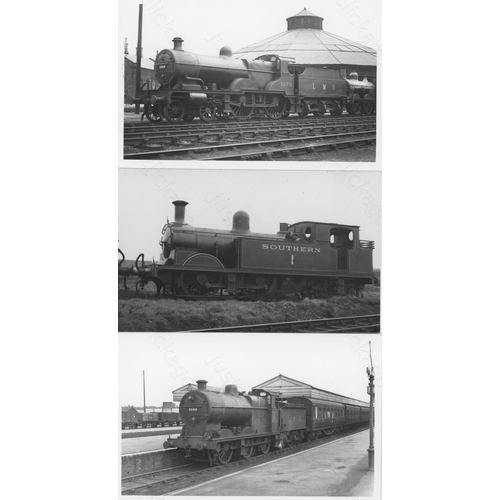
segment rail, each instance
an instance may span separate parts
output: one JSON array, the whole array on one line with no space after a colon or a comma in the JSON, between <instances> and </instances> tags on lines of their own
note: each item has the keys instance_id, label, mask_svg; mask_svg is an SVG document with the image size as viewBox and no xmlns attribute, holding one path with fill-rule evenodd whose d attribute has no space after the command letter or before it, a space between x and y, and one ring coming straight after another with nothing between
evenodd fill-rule
<instances>
[{"instance_id":1,"label":"rail","mask_svg":"<svg viewBox=\"0 0 500 500\"><path fill-rule=\"evenodd\" d=\"M380 314L372 315L350 316L343 317L293 321L276 323L255 324L230 327L224 327L194 330L191 332L286 332L290 331L299 332L317 332L340 333L349 332L353 333L360 332L367 332L378 333L380 330Z\"/></svg>"}]
</instances>

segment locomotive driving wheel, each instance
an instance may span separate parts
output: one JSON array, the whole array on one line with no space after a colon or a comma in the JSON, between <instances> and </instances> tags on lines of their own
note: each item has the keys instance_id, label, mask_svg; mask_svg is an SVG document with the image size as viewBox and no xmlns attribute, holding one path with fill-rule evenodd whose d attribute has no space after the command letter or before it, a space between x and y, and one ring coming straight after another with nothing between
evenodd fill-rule
<instances>
[{"instance_id":1,"label":"locomotive driving wheel","mask_svg":"<svg viewBox=\"0 0 500 500\"><path fill-rule=\"evenodd\" d=\"M182 120L184 115L184 106L182 102L178 100L172 100L169 104L165 104L162 111L164 117L168 121L172 123L176 123Z\"/></svg>"},{"instance_id":2,"label":"locomotive driving wheel","mask_svg":"<svg viewBox=\"0 0 500 500\"><path fill-rule=\"evenodd\" d=\"M251 276L245 278L243 282L243 287L241 290L241 295L249 297L256 297L274 293L278 285L278 280L276 276ZM244 287L248 285L248 288Z\"/></svg>"},{"instance_id":3,"label":"locomotive driving wheel","mask_svg":"<svg viewBox=\"0 0 500 500\"><path fill-rule=\"evenodd\" d=\"M224 465L228 464L231 460L233 455L233 450L229 442L221 445L221 448L217 455L217 458L219 462L223 465Z\"/></svg>"},{"instance_id":4,"label":"locomotive driving wheel","mask_svg":"<svg viewBox=\"0 0 500 500\"><path fill-rule=\"evenodd\" d=\"M344 288L346 295L353 296L358 296L359 294L359 290L357 286L353 284L348 284L344 286Z\"/></svg>"},{"instance_id":5,"label":"locomotive driving wheel","mask_svg":"<svg viewBox=\"0 0 500 500\"><path fill-rule=\"evenodd\" d=\"M210 285L221 285L222 281L222 277L220 274L210 273L206 274L192 271L185 271L180 274L178 283L184 295L191 296L200 296L215 295L219 293L221 288L217 286L212 288Z\"/></svg>"},{"instance_id":6,"label":"locomotive driving wheel","mask_svg":"<svg viewBox=\"0 0 500 500\"><path fill-rule=\"evenodd\" d=\"M240 452L242 457L246 459L248 459L252 457L254 455L255 451L255 447L256 446L252 445L241 446L241 450Z\"/></svg>"},{"instance_id":7,"label":"locomotive driving wheel","mask_svg":"<svg viewBox=\"0 0 500 500\"><path fill-rule=\"evenodd\" d=\"M259 448L260 448L260 451L264 454L268 454L270 450L271 446L271 442L269 441L264 444L261 444Z\"/></svg>"},{"instance_id":8,"label":"locomotive driving wheel","mask_svg":"<svg viewBox=\"0 0 500 500\"><path fill-rule=\"evenodd\" d=\"M253 112L252 97L250 96L244 95L231 98L231 103L230 105L232 113L236 118L242 120L250 118Z\"/></svg>"},{"instance_id":9,"label":"locomotive driving wheel","mask_svg":"<svg viewBox=\"0 0 500 500\"><path fill-rule=\"evenodd\" d=\"M362 111L364 115L369 115L373 114L374 108L374 103L372 102L364 102L362 106Z\"/></svg>"},{"instance_id":10,"label":"locomotive driving wheel","mask_svg":"<svg viewBox=\"0 0 500 500\"><path fill-rule=\"evenodd\" d=\"M349 111L350 114L356 116L360 115L362 111L362 107L363 105L362 100L359 94L354 94L351 105Z\"/></svg>"},{"instance_id":11,"label":"locomotive driving wheel","mask_svg":"<svg viewBox=\"0 0 500 500\"><path fill-rule=\"evenodd\" d=\"M277 119L281 118L284 114L285 109L286 105L284 100L278 96L265 96L265 106L266 104L265 111L266 115L271 119Z\"/></svg>"}]
</instances>

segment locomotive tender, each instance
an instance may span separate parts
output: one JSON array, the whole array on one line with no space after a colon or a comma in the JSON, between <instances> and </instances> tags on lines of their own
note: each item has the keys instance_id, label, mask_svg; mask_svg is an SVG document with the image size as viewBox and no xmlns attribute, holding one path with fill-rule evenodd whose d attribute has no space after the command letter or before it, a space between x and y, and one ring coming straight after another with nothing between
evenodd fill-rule
<instances>
[{"instance_id":1,"label":"locomotive tender","mask_svg":"<svg viewBox=\"0 0 500 500\"><path fill-rule=\"evenodd\" d=\"M360 405L335 403L306 397L295 397L285 400L280 398L278 393L259 389L251 391L246 395L239 393L236 384L226 385L224 394L207 391L206 380L199 380L197 389L187 392L180 401L179 412L184 424L180 436L176 439L169 438L164 444L164 448L177 447L182 459L195 460L209 460L211 464L217 463L228 464L236 454L248 459L258 450L266 455L272 448L279 448L315 439L323 435L330 435L341 430L369 422L369 407Z\"/></svg>"},{"instance_id":2,"label":"locomotive tender","mask_svg":"<svg viewBox=\"0 0 500 500\"><path fill-rule=\"evenodd\" d=\"M233 58L231 48L225 47L221 48L219 57L197 55L183 50L181 37L175 37L173 50L165 49L158 53L155 62L155 77L160 85L159 89L143 90L144 96L135 101L144 104L144 113L150 121L159 121L163 118L170 122L191 121L197 116L207 122L217 118L233 116L243 120L254 114L265 115L274 120L295 113L302 117L311 112L317 116L329 113L333 116L340 116L345 108L352 115L375 113L375 84L365 79L359 81L357 72L352 72L347 79L345 70L302 66L295 64L292 59L270 54L257 57L254 61Z\"/></svg>"},{"instance_id":3,"label":"locomotive tender","mask_svg":"<svg viewBox=\"0 0 500 500\"><path fill-rule=\"evenodd\" d=\"M173 297L192 298L203 298L226 295L249 298L269 297L279 293L295 293L303 297L326 297L336 294L358 295L365 285L375 283L372 260L374 241L359 240L359 227L355 226L307 221L291 224L281 223L279 232L275 235L250 232L249 215L243 211L236 212L233 217L233 226L231 230L222 230L193 227L185 222L185 201L178 200L173 202L175 209L175 220L164 225L160 242L162 249L160 260L149 265L144 265L144 254L138 255L134 266L127 268L119 266L119 275L127 276L136 275L141 278L136 285L137 290L152 281L156 286L158 291Z\"/></svg>"}]
</instances>

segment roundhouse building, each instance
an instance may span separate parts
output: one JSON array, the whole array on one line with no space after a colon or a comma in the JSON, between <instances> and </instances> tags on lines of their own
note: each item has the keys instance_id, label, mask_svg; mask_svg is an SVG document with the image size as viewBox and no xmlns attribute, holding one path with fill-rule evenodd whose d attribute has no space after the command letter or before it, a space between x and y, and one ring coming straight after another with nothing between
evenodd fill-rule
<instances>
[{"instance_id":1,"label":"roundhouse building","mask_svg":"<svg viewBox=\"0 0 500 500\"><path fill-rule=\"evenodd\" d=\"M261 55L268 54L274 54L284 57L295 59L295 64L341 69L345 68L347 77L351 71L356 71L361 79L367 77L371 82L376 76L377 52L371 48L330 33L323 30L323 18L312 13L304 8L301 12L287 19L287 31L278 34L261 41L242 48L233 53L234 57L252 60Z\"/></svg>"}]
</instances>

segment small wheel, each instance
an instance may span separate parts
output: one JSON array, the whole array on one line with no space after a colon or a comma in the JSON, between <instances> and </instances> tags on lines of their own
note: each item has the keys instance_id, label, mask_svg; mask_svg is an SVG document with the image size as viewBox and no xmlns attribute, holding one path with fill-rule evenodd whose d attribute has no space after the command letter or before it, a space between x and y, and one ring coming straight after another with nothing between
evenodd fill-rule
<instances>
[{"instance_id":1,"label":"small wheel","mask_svg":"<svg viewBox=\"0 0 500 500\"><path fill-rule=\"evenodd\" d=\"M158 105L156 104L152 105L150 99L147 99L145 104L144 107L144 115L145 113L147 119L151 122L158 122L162 120L162 116L159 112Z\"/></svg>"},{"instance_id":2,"label":"small wheel","mask_svg":"<svg viewBox=\"0 0 500 500\"><path fill-rule=\"evenodd\" d=\"M163 108L163 115L168 122L172 123L176 123L182 120L184 113L184 106L182 102L178 100L174 100L169 104L165 104Z\"/></svg>"},{"instance_id":3,"label":"small wheel","mask_svg":"<svg viewBox=\"0 0 500 500\"><path fill-rule=\"evenodd\" d=\"M334 101L333 106L333 107L330 111L331 116L337 117L342 115L343 108L342 103L338 101Z\"/></svg>"},{"instance_id":4,"label":"small wheel","mask_svg":"<svg viewBox=\"0 0 500 500\"><path fill-rule=\"evenodd\" d=\"M313 114L316 117L323 117L325 113L321 111L314 111Z\"/></svg>"},{"instance_id":5,"label":"small wheel","mask_svg":"<svg viewBox=\"0 0 500 500\"><path fill-rule=\"evenodd\" d=\"M307 103L303 101L299 104L297 113L300 118L303 118L308 115L309 111L309 107Z\"/></svg>"},{"instance_id":6,"label":"small wheel","mask_svg":"<svg viewBox=\"0 0 500 500\"><path fill-rule=\"evenodd\" d=\"M144 291L145 286L150 282L147 280L140 279L140 280L136 282L135 288L137 293L141 292L139 291Z\"/></svg>"},{"instance_id":7,"label":"small wheel","mask_svg":"<svg viewBox=\"0 0 500 500\"><path fill-rule=\"evenodd\" d=\"M216 118L217 114L217 106L215 105L208 105L206 106L201 106L199 112L200 119L205 122L209 122L214 120Z\"/></svg>"},{"instance_id":8,"label":"small wheel","mask_svg":"<svg viewBox=\"0 0 500 500\"><path fill-rule=\"evenodd\" d=\"M271 446L271 442L269 441L264 444L262 444L259 446L260 450L263 454L268 454L270 450Z\"/></svg>"},{"instance_id":9,"label":"small wheel","mask_svg":"<svg viewBox=\"0 0 500 500\"><path fill-rule=\"evenodd\" d=\"M359 290L357 286L353 284L347 284L349 285L345 285L344 288L346 295L353 296L358 296L359 294Z\"/></svg>"},{"instance_id":10,"label":"small wheel","mask_svg":"<svg viewBox=\"0 0 500 500\"><path fill-rule=\"evenodd\" d=\"M185 114L183 118L184 121L186 122L190 122L194 120L195 116L194 114Z\"/></svg>"},{"instance_id":11,"label":"small wheel","mask_svg":"<svg viewBox=\"0 0 500 500\"><path fill-rule=\"evenodd\" d=\"M233 455L233 451L229 443L226 443L220 446L222 446L217 456L219 462L223 465L224 465L228 464L231 460Z\"/></svg>"}]
</instances>

